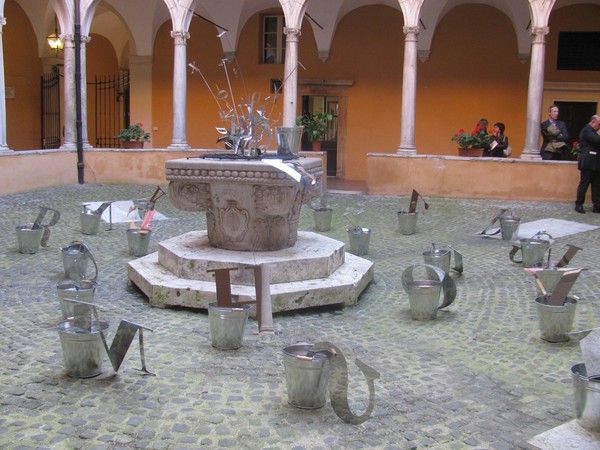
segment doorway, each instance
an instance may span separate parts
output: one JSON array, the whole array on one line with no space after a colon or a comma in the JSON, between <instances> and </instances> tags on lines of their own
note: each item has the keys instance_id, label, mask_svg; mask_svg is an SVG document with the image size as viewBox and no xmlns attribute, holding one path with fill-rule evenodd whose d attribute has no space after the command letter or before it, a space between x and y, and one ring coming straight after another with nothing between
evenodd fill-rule
<instances>
[{"instance_id":1,"label":"doorway","mask_svg":"<svg viewBox=\"0 0 600 450\"><path fill-rule=\"evenodd\" d=\"M327 151L327 176L337 176L337 145L338 129L339 107L339 100L337 96L324 96L320 95L316 96L304 95L302 98L302 115L307 115L311 116L317 113L331 114L333 119L329 121L327 131L324 139L321 144L321 151ZM312 150L312 144L304 134L302 138L301 148L304 152Z\"/></svg>"},{"instance_id":2,"label":"doorway","mask_svg":"<svg viewBox=\"0 0 600 450\"><path fill-rule=\"evenodd\" d=\"M568 144L570 148L572 142L579 140L579 133L585 125L589 123L590 119L597 111L597 103L593 102L582 102L556 101L555 103L559 108L559 119L565 122L569 136L569 140ZM571 155L571 159L575 160L577 156Z\"/></svg>"},{"instance_id":3,"label":"doorway","mask_svg":"<svg viewBox=\"0 0 600 450\"><path fill-rule=\"evenodd\" d=\"M322 146L322 150L327 152L328 161L326 171L328 176L340 179L345 179L346 167L346 138L348 89L352 87L354 82L350 80L320 80L298 79L298 103L302 109L298 111L298 114L315 111L330 112L334 117L327 136L328 141ZM311 146L303 141L301 148L311 150ZM312 108L323 108L321 109L311 109Z\"/></svg>"}]
</instances>

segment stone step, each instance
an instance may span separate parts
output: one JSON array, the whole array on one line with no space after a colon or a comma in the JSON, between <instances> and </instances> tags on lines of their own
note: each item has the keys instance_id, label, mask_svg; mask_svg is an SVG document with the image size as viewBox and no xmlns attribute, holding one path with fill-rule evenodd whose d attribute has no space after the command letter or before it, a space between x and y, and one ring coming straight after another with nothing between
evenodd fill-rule
<instances>
[{"instance_id":1,"label":"stone step","mask_svg":"<svg viewBox=\"0 0 600 450\"><path fill-rule=\"evenodd\" d=\"M275 283L270 284L272 307L274 313L328 305L355 305L361 293L374 278L374 266L372 262L351 254L346 254L344 264L340 265L330 276L305 280ZM128 271L130 281L140 289L149 299L150 305L158 307L179 306L202 309L207 309L209 303L216 302L216 285L214 281L209 281L180 278L160 264L157 252L129 262ZM231 284L232 295L236 301L245 302L256 300L254 285ZM253 264L263 263L259 252ZM255 316L255 307L250 314Z\"/></svg>"},{"instance_id":2,"label":"stone step","mask_svg":"<svg viewBox=\"0 0 600 450\"><path fill-rule=\"evenodd\" d=\"M255 252L247 251L234 251L215 248L210 245L206 230L191 232L163 241L159 244L158 257L159 264L180 278L213 282L213 273L206 271L221 268L239 267L242 269L230 273L232 283L237 284L254 286L253 270L243 270L243 267L256 265L257 257L268 268L271 284L320 278L326 278L336 271L345 261L344 243L313 232L299 232L296 244L292 247L274 251Z\"/></svg>"}]
</instances>

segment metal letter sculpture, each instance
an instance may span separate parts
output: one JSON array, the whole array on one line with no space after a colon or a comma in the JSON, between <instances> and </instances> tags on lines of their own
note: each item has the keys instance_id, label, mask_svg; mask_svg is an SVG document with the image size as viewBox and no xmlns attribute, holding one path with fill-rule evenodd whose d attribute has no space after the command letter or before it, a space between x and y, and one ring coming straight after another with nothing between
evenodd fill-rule
<instances>
[{"instance_id":1,"label":"metal letter sculpture","mask_svg":"<svg viewBox=\"0 0 600 450\"><path fill-rule=\"evenodd\" d=\"M318 353L322 353L329 358L330 366L330 374L329 387L331 404L334 411L339 418L345 422L355 425L361 424L370 418L375 405L375 391L374 380L380 378L380 374L375 370L357 358L355 359L355 363L363 374L367 382L369 389L369 402L366 411L360 415L353 414L348 401L348 368L346 360L341 350L335 345L329 342L325 341L315 344L306 356L310 357Z\"/></svg>"},{"instance_id":2,"label":"metal letter sculpture","mask_svg":"<svg viewBox=\"0 0 600 450\"><path fill-rule=\"evenodd\" d=\"M47 207L40 206L40 211L31 228L33 230L42 228L44 229L42 237L40 244L43 248L48 246L47 242L48 242L50 236L50 232L49 227L53 226L59 222L60 218L60 212L54 209ZM42 222L46 215L48 211L54 212L52 218L47 225L43 225Z\"/></svg>"},{"instance_id":3,"label":"metal letter sculpture","mask_svg":"<svg viewBox=\"0 0 600 450\"><path fill-rule=\"evenodd\" d=\"M145 357L143 341L143 329L153 331L151 328L122 319L109 349L103 329L100 326L99 331L103 343L115 372L119 370L121 364L136 334L139 329L139 341L141 362L142 366L139 370L149 375L156 375L147 369L145 363ZM96 307L94 304L71 299L63 299L67 302L77 303L74 307L75 313L74 324L79 328L86 330L91 330L91 318L92 314L97 324L101 322Z\"/></svg>"}]
</instances>

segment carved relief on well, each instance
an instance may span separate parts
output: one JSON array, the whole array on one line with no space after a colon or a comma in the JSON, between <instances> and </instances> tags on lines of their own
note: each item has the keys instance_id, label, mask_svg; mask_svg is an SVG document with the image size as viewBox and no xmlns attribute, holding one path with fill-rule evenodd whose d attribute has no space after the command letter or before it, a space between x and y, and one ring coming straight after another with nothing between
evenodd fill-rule
<instances>
[{"instance_id":1,"label":"carved relief on well","mask_svg":"<svg viewBox=\"0 0 600 450\"><path fill-rule=\"evenodd\" d=\"M268 251L279 250L283 248L288 248L294 245L296 240L290 244L289 239L290 230L288 221L283 216L263 216L254 220L253 225L252 247L264 251Z\"/></svg>"},{"instance_id":2,"label":"carved relief on well","mask_svg":"<svg viewBox=\"0 0 600 450\"><path fill-rule=\"evenodd\" d=\"M179 209L187 211L201 211L210 209L211 205L210 190L210 185L202 183L192 183L177 181L171 181L169 185L169 197L172 203Z\"/></svg>"},{"instance_id":3,"label":"carved relief on well","mask_svg":"<svg viewBox=\"0 0 600 450\"><path fill-rule=\"evenodd\" d=\"M293 194L297 190L295 187L285 186L276 186L254 185L254 201L257 213L268 215L287 215Z\"/></svg>"},{"instance_id":4,"label":"carved relief on well","mask_svg":"<svg viewBox=\"0 0 600 450\"><path fill-rule=\"evenodd\" d=\"M217 227L221 229L217 230L225 237L230 240L235 242L239 242L243 241L245 236L249 229L250 214L247 210L239 208L237 202L234 200L228 200L226 209L220 209L218 213L219 218Z\"/></svg>"}]
</instances>

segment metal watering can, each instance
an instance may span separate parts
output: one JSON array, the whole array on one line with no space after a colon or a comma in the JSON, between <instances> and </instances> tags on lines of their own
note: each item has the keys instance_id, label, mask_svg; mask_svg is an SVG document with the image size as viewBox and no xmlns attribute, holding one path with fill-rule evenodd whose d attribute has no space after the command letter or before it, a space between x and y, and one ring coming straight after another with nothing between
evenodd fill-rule
<instances>
[{"instance_id":1,"label":"metal watering can","mask_svg":"<svg viewBox=\"0 0 600 450\"><path fill-rule=\"evenodd\" d=\"M95 210L89 209L89 204L83 204L80 216L81 226L81 233L88 235L93 235L97 234L102 214L111 204L111 202L104 202Z\"/></svg>"},{"instance_id":2,"label":"metal watering can","mask_svg":"<svg viewBox=\"0 0 600 450\"><path fill-rule=\"evenodd\" d=\"M17 239L20 253L33 254L37 252L40 246L47 247L50 234L50 230L49 228L57 224L60 219L60 212L51 208L41 206L39 214L33 223L21 224L16 227ZM46 215L50 210L53 214L51 220L46 224L42 223Z\"/></svg>"},{"instance_id":3,"label":"metal watering can","mask_svg":"<svg viewBox=\"0 0 600 450\"><path fill-rule=\"evenodd\" d=\"M540 231L531 238L527 239L520 239L519 244L514 244L509 254L510 260L515 263L522 263L524 268L540 266L543 263L546 253L550 248L552 236L544 231ZM521 250L522 260L516 260L515 255ZM540 239L544 235L548 237L548 239Z\"/></svg>"},{"instance_id":4,"label":"metal watering can","mask_svg":"<svg viewBox=\"0 0 600 450\"><path fill-rule=\"evenodd\" d=\"M65 299L66 303L71 303L75 316L59 324L58 328L66 370L69 376L81 378L95 377L101 373L102 357L102 346L106 350L114 370L118 371L137 332L139 331L140 354L142 367L141 371L149 375L156 375L146 369L143 341L143 329L152 331L152 329L122 319L109 349L104 331L108 328L108 323L101 321L95 305L90 303L72 299Z\"/></svg>"},{"instance_id":5,"label":"metal watering can","mask_svg":"<svg viewBox=\"0 0 600 450\"><path fill-rule=\"evenodd\" d=\"M70 245L62 248L61 250L63 262L65 278L77 281L86 280L96 280L98 275L98 268L92 252L86 244L81 241L73 241ZM89 261L93 263L95 272L93 276L88 276L87 270Z\"/></svg>"},{"instance_id":6,"label":"metal watering can","mask_svg":"<svg viewBox=\"0 0 600 450\"><path fill-rule=\"evenodd\" d=\"M435 319L437 316L437 311L450 305L455 301L457 291L455 283L451 276L440 268L436 266L428 264L416 264L408 267L403 273L401 278L402 284L409 297L409 303L411 314L414 320L426 321ZM440 293L443 292L443 300L440 305Z\"/></svg>"},{"instance_id":7,"label":"metal watering can","mask_svg":"<svg viewBox=\"0 0 600 450\"><path fill-rule=\"evenodd\" d=\"M366 379L369 389L369 403L365 413L356 416L352 411L348 401L348 369L345 357L340 349L335 345L329 342L321 342L314 344L297 344L283 348L284 362L289 404L293 406L305 409L316 409L325 405L327 390L329 390L332 407L337 416L345 422L356 425L363 423L370 417L375 405L375 391L374 380L381 376L378 372L358 359L354 361Z\"/></svg>"},{"instance_id":8,"label":"metal watering can","mask_svg":"<svg viewBox=\"0 0 600 450\"><path fill-rule=\"evenodd\" d=\"M423 252L424 263L438 267L447 273L452 269L458 273L461 274L464 270L462 254L457 251L449 245L437 245L432 242L432 249ZM451 268L451 259L453 253L455 265Z\"/></svg>"}]
</instances>

